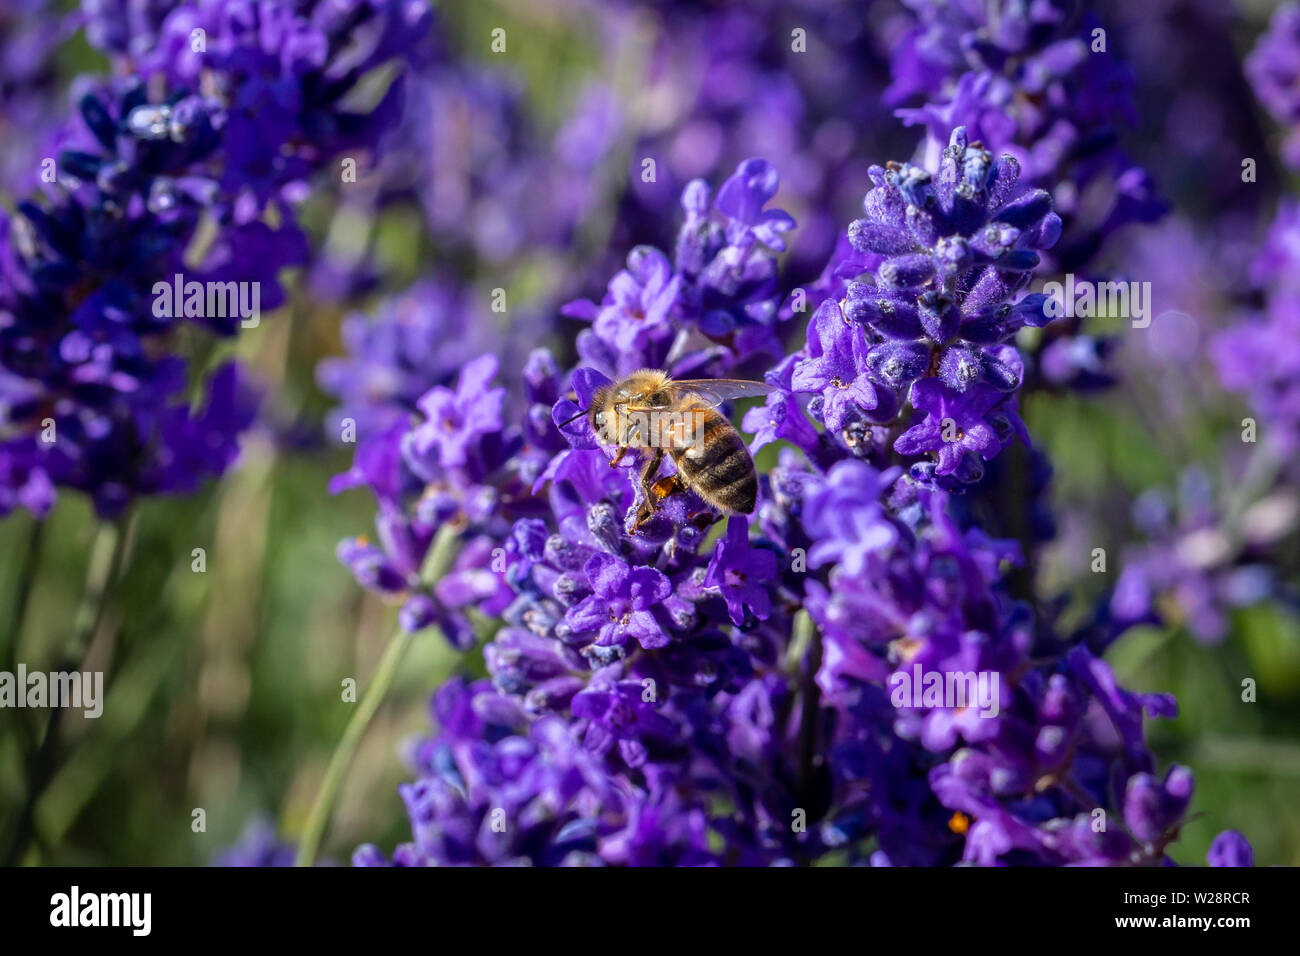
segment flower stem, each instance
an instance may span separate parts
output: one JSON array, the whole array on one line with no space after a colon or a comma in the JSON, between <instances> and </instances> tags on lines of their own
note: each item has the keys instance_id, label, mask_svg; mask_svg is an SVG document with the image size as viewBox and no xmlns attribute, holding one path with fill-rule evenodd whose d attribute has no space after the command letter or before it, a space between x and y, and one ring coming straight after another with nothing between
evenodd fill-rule
<instances>
[{"instance_id":1,"label":"flower stem","mask_svg":"<svg viewBox=\"0 0 1300 956\"><path fill-rule=\"evenodd\" d=\"M386 649L372 680L346 727L332 755L319 791L310 811L295 860L295 866L314 866L321 842L345 775L361 740L387 694L401 663L415 636L399 626ZM429 551L421 571L421 582L429 587L449 571L459 549L458 529L448 523L440 529Z\"/></svg>"},{"instance_id":2,"label":"flower stem","mask_svg":"<svg viewBox=\"0 0 1300 956\"><path fill-rule=\"evenodd\" d=\"M813 799L817 755L820 691L816 678L822 662L823 651L820 633L807 610L802 608L794 617L792 647L798 647L806 656L803 662L800 695L799 762L799 798L801 805L807 808Z\"/></svg>"},{"instance_id":3,"label":"flower stem","mask_svg":"<svg viewBox=\"0 0 1300 956\"><path fill-rule=\"evenodd\" d=\"M103 617L109 588L120 571L127 541L126 518L113 521L101 521L94 540L83 593L74 621L74 637L65 649L62 659L56 669L61 672L81 671L86 657ZM27 765L27 793L2 858L3 865L10 866L18 863L31 837L36 804L53 776L58 733L65 708L51 706L43 732Z\"/></svg>"},{"instance_id":4,"label":"flower stem","mask_svg":"<svg viewBox=\"0 0 1300 956\"><path fill-rule=\"evenodd\" d=\"M15 669L21 635L27 607L40 564L42 548L45 534L45 521L32 518L32 526L27 545L23 553L12 606L7 624L8 633L5 648L5 671L12 673Z\"/></svg>"}]
</instances>

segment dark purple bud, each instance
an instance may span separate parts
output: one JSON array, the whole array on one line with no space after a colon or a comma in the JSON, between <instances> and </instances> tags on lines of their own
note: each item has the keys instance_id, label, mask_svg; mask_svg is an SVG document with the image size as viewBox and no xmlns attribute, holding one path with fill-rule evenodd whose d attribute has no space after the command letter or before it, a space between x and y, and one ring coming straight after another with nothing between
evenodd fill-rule
<instances>
[{"instance_id":1,"label":"dark purple bud","mask_svg":"<svg viewBox=\"0 0 1300 956\"><path fill-rule=\"evenodd\" d=\"M1062 222L1060 216L1054 212L1050 212L1035 226L1024 233L1023 244L1029 248L1040 249L1052 248L1059 239L1062 231Z\"/></svg>"},{"instance_id":2,"label":"dark purple bud","mask_svg":"<svg viewBox=\"0 0 1300 956\"><path fill-rule=\"evenodd\" d=\"M872 252L884 255L895 255L911 251L915 246L911 234L905 229L894 226L876 223L866 219L857 219L849 225L848 238L851 245L860 252Z\"/></svg>"},{"instance_id":3,"label":"dark purple bud","mask_svg":"<svg viewBox=\"0 0 1300 956\"><path fill-rule=\"evenodd\" d=\"M1037 267L1040 261L1038 254L1028 249L1017 249L1011 251L998 260L996 264L999 269L1017 272L1028 272Z\"/></svg>"},{"instance_id":4,"label":"dark purple bud","mask_svg":"<svg viewBox=\"0 0 1300 956\"><path fill-rule=\"evenodd\" d=\"M844 314L850 321L869 325L889 339L915 339L924 334L917 309L904 298L884 295L871 288L870 293L859 298L848 298L844 304Z\"/></svg>"},{"instance_id":5,"label":"dark purple bud","mask_svg":"<svg viewBox=\"0 0 1300 956\"><path fill-rule=\"evenodd\" d=\"M923 209L933 203L935 198L930 173L921 168L907 163L900 166L891 166L886 173L886 180L899 191L906 203Z\"/></svg>"},{"instance_id":6,"label":"dark purple bud","mask_svg":"<svg viewBox=\"0 0 1300 956\"><path fill-rule=\"evenodd\" d=\"M906 225L917 245L928 248L935 246L940 240L944 233L950 229L949 221L938 203L932 203L925 207L921 207L909 205L906 212Z\"/></svg>"},{"instance_id":7,"label":"dark purple bud","mask_svg":"<svg viewBox=\"0 0 1300 956\"><path fill-rule=\"evenodd\" d=\"M98 141L110 152L115 152L116 126L103 103L94 94L86 94L80 102L80 111L87 126Z\"/></svg>"},{"instance_id":8,"label":"dark purple bud","mask_svg":"<svg viewBox=\"0 0 1300 956\"><path fill-rule=\"evenodd\" d=\"M1004 304L966 319L960 327L960 337L965 340L974 344L996 344L1001 342L1010 334L1006 323L1011 313L1011 307Z\"/></svg>"},{"instance_id":9,"label":"dark purple bud","mask_svg":"<svg viewBox=\"0 0 1300 956\"><path fill-rule=\"evenodd\" d=\"M937 274L946 282L967 268L972 258L967 240L960 236L948 236L940 239L934 246L933 259Z\"/></svg>"},{"instance_id":10,"label":"dark purple bud","mask_svg":"<svg viewBox=\"0 0 1300 956\"><path fill-rule=\"evenodd\" d=\"M923 343L905 342L889 342L875 346L867 353L866 362L869 369L878 380L892 388L901 388L913 381L924 373L929 363L929 350Z\"/></svg>"},{"instance_id":11,"label":"dark purple bud","mask_svg":"<svg viewBox=\"0 0 1300 956\"><path fill-rule=\"evenodd\" d=\"M564 607L571 607L579 602L589 591L589 586L574 573L566 572L557 577L551 587L551 596Z\"/></svg>"},{"instance_id":12,"label":"dark purple bud","mask_svg":"<svg viewBox=\"0 0 1300 956\"><path fill-rule=\"evenodd\" d=\"M979 353L982 361L983 371L983 380L998 390L1006 392L1012 391L1019 387L1021 380L1021 374L1018 370L986 353Z\"/></svg>"},{"instance_id":13,"label":"dark purple bud","mask_svg":"<svg viewBox=\"0 0 1300 956\"><path fill-rule=\"evenodd\" d=\"M961 303L963 314L971 315L997 306L1005 302L1009 289L1008 284L996 267L990 266L984 269Z\"/></svg>"},{"instance_id":14,"label":"dark purple bud","mask_svg":"<svg viewBox=\"0 0 1300 956\"><path fill-rule=\"evenodd\" d=\"M616 553L619 549L622 537L622 517L616 513L614 506L607 502L599 502L589 509L587 515L587 527L605 549Z\"/></svg>"},{"instance_id":15,"label":"dark purple bud","mask_svg":"<svg viewBox=\"0 0 1300 956\"><path fill-rule=\"evenodd\" d=\"M896 256L884 261L879 268L878 276L882 289L900 289L913 288L923 284L934 275L934 263L930 256L922 254Z\"/></svg>"},{"instance_id":16,"label":"dark purple bud","mask_svg":"<svg viewBox=\"0 0 1300 956\"><path fill-rule=\"evenodd\" d=\"M956 334L961 322L961 315L954 302L949 296L930 290L918 297L920 323L928 337L938 344L942 345L948 343Z\"/></svg>"},{"instance_id":17,"label":"dark purple bud","mask_svg":"<svg viewBox=\"0 0 1300 956\"><path fill-rule=\"evenodd\" d=\"M1047 314L1047 304L1049 297L1041 293L1034 293L1025 296L1011 307L1011 314L1010 325L1014 328L1018 328L1021 324L1033 327L1042 327L1051 321L1053 317Z\"/></svg>"},{"instance_id":18,"label":"dark purple bud","mask_svg":"<svg viewBox=\"0 0 1300 956\"><path fill-rule=\"evenodd\" d=\"M1021 230L1027 230L1034 226L1053 209L1050 194L1044 190L1038 189L1024 194L1011 201L998 210L994 217L995 221L1007 223Z\"/></svg>"},{"instance_id":19,"label":"dark purple bud","mask_svg":"<svg viewBox=\"0 0 1300 956\"><path fill-rule=\"evenodd\" d=\"M958 346L952 346L944 350L939 366L939 377L947 384L958 391L966 391L969 387L982 381L984 377L984 364L976 351Z\"/></svg>"},{"instance_id":20,"label":"dark purple bud","mask_svg":"<svg viewBox=\"0 0 1300 956\"><path fill-rule=\"evenodd\" d=\"M963 451L959 462L952 474L959 481L965 484L972 484L980 481L983 477L985 469L983 463L978 455Z\"/></svg>"},{"instance_id":21,"label":"dark purple bud","mask_svg":"<svg viewBox=\"0 0 1300 956\"><path fill-rule=\"evenodd\" d=\"M547 540L545 548L545 558L547 563L564 570L581 570L590 554L590 549L570 541L561 534L553 534Z\"/></svg>"},{"instance_id":22,"label":"dark purple bud","mask_svg":"<svg viewBox=\"0 0 1300 956\"><path fill-rule=\"evenodd\" d=\"M997 259L1015 246L1021 235L1020 230L1006 223L991 222L971 236L971 249L987 259Z\"/></svg>"},{"instance_id":23,"label":"dark purple bud","mask_svg":"<svg viewBox=\"0 0 1300 956\"><path fill-rule=\"evenodd\" d=\"M1020 164L1015 158L1007 154L1003 154L998 160L994 168L989 186L988 203L991 208L996 209L1001 208L1013 193L1020 176Z\"/></svg>"}]
</instances>

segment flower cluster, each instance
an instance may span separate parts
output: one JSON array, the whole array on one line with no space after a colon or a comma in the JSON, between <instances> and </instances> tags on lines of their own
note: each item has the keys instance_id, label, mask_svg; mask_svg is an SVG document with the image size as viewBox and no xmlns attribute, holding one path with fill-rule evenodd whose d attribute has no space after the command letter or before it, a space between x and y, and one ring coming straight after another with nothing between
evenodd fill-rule
<instances>
[{"instance_id":1,"label":"flower cluster","mask_svg":"<svg viewBox=\"0 0 1300 956\"><path fill-rule=\"evenodd\" d=\"M1143 718L1173 715L1172 698L1124 691L1083 632L1063 633L1010 595L1005 581L1020 552L967 522L927 468L902 469L914 452L873 440L865 395L889 391L870 349L919 345L928 356L914 376L891 387L921 410L926 388L954 407L980 410L960 431L988 429L993 452L1004 436L993 422L1020 376L1005 338L1042 315L1042 301L1019 298L1029 269L1060 228L1043 193L1016 190L1014 161L995 161L957 130L936 181L915 167L875 168L866 217L849 230L872 279L824 303L799 354L772 353L783 290L770 254L793 221L764 207L778 185L769 164L747 160L713 198L701 183L684 189L685 220L673 261L651 247L635 250L603 299L569 309L593 324L578 337L583 364L568 375L573 397L562 397L558 370L540 353L525 371L527 402L515 408L487 383L491 360L469 363L456 390L437 387L419 402L423 417L387 443L440 501L451 486L464 496L455 517L481 589L422 587L415 577L425 530L392 582L407 597L436 607L436 623L476 606L503 623L482 648L488 680L450 682L433 700L437 733L414 751L415 782L402 788L413 836L392 854L393 864L791 864L834 858L877 865L1164 863L1193 796L1191 772L1175 765L1160 774L1144 740ZM750 413L767 433L796 444L762 480L756 513L726 519L685 493L667 496L653 520L630 530L640 491L629 467L613 468L585 420L560 428L608 378L648 364L726 373L768 360L769 404ZM970 676L969 697L899 689L921 675ZM814 400L825 434L804 416L795 388L827 368ZM368 584L384 579L406 540L389 529ZM360 848L355 864L389 863L374 846ZM1239 846L1225 837L1217 857L1240 861ZM400 527L429 507L409 497ZM475 495L494 500L490 515L467 507ZM483 559L493 546L504 556L500 568ZM869 432L849 441L859 417Z\"/></svg>"},{"instance_id":2,"label":"flower cluster","mask_svg":"<svg viewBox=\"0 0 1300 956\"><path fill-rule=\"evenodd\" d=\"M1023 379L1023 362L1010 340L1020 328L1048 322L1043 294L1021 295L1039 261L1038 250L1052 247L1062 226L1045 191L1019 189L1019 164L1007 154L997 160L961 128L954 130L937 176L910 164L871 167L873 187L864 200L865 218L853 222L847 237L855 252L836 267L841 276L863 269L860 278L841 284L841 294L821 302L809 325L807 346L775 372L783 393L745 421L764 437L786 438L811 452L809 432L790 410L789 394L813 394L810 412L862 457L888 456L891 450L915 462L914 475L930 480L973 482L983 475L983 464L1022 431L1013 394ZM904 409L921 413L902 434L886 426L905 424Z\"/></svg>"},{"instance_id":3,"label":"flower cluster","mask_svg":"<svg viewBox=\"0 0 1300 956\"><path fill-rule=\"evenodd\" d=\"M466 362L491 350L505 367L520 368L527 362L529 349L523 343L541 338L543 322L520 309L509 315L511 333L508 337L476 296L445 281L422 280L403 293L382 300L369 314L357 311L343 318L341 336L346 356L323 359L316 369L319 387L340 401L329 417L326 430L337 439L362 441L385 432L417 411L418 401L430 387L451 385Z\"/></svg>"},{"instance_id":4,"label":"flower cluster","mask_svg":"<svg viewBox=\"0 0 1300 956\"><path fill-rule=\"evenodd\" d=\"M953 3L925 0L907 5L910 12L893 47L890 101L900 104L923 96L923 106L897 110L904 122L926 126L931 150L938 150L952 127L965 126L991 149L1010 152L1021 162L1029 183L1048 189L1065 224L1062 241L1054 254L1062 271L1077 271L1088 265L1109 236L1127 223L1153 220L1164 211L1147 172L1130 160L1118 142L1119 129L1136 120L1132 68L1109 45L1117 39L1091 18L1077 18L1069 0L1048 0L1026 5L1015 0Z\"/></svg>"},{"instance_id":5,"label":"flower cluster","mask_svg":"<svg viewBox=\"0 0 1300 956\"><path fill-rule=\"evenodd\" d=\"M50 118L59 93L53 62L54 52L70 31L69 24L58 16L49 0L36 0L0 10L0 140L5 143L4 157L0 162L0 190L7 192L28 189L38 181L42 146L50 130Z\"/></svg>"},{"instance_id":6,"label":"flower cluster","mask_svg":"<svg viewBox=\"0 0 1300 956\"><path fill-rule=\"evenodd\" d=\"M454 387L436 386L418 398L414 425L409 415L396 417L384 431L359 441L352 469L331 481L331 493L364 486L374 495L378 508L376 519L377 544L362 536L342 541L337 554L364 587L401 604L401 626L412 632L436 625L453 646L467 650L476 638L467 614L472 607L491 617L499 614L510 596L499 575L491 571L496 540L506 533L514 517L535 510L530 491L545 454L529 444L533 428L504 425L505 389L491 385L499 364L491 354L466 362ZM440 527L456 527L465 541L450 571L435 582L421 574ZM537 352L530 358L526 378L530 397L555 399L555 366L547 353Z\"/></svg>"},{"instance_id":7,"label":"flower cluster","mask_svg":"<svg viewBox=\"0 0 1300 956\"><path fill-rule=\"evenodd\" d=\"M782 236L795 222L785 211L765 208L778 189L778 174L766 160L753 159L742 162L714 195L703 180L691 181L682 192L683 222L678 233L672 261L656 247L638 246L627 257L627 267L612 279L600 304L583 299L564 306L563 314L593 323L577 337L578 352L587 366L614 375L624 375L639 368L665 366L681 336L702 335L711 345L706 349L692 349L689 362L674 363L675 373L729 372L756 355L777 355L781 349L778 334L777 262L773 253L786 249Z\"/></svg>"},{"instance_id":8,"label":"flower cluster","mask_svg":"<svg viewBox=\"0 0 1300 956\"><path fill-rule=\"evenodd\" d=\"M1265 556L1300 525L1300 500L1284 489L1250 503L1235 520L1226 520L1225 507L1214 499L1214 489L1207 475L1199 469L1189 469L1181 478L1176 503L1155 491L1144 492L1134 504L1134 523L1147 541L1124 556L1123 569L1110 601L1110 618L1119 629L1143 621L1185 626L1196 639L1206 643L1222 641L1228 629L1228 615L1233 608L1254 604L1280 590Z\"/></svg>"},{"instance_id":9,"label":"flower cluster","mask_svg":"<svg viewBox=\"0 0 1300 956\"><path fill-rule=\"evenodd\" d=\"M1260 314L1250 316L1218 334L1210 343L1210 356L1225 388L1245 394L1261 420L1262 437L1281 461L1293 460L1300 443L1300 281L1296 281L1300 271L1300 203L1290 198L1283 203L1252 266L1251 275L1255 286L1263 292L1265 304Z\"/></svg>"},{"instance_id":10,"label":"flower cluster","mask_svg":"<svg viewBox=\"0 0 1300 956\"><path fill-rule=\"evenodd\" d=\"M57 485L85 491L103 516L115 515L137 495L189 491L206 475L220 474L236 456L238 436L256 413L243 373L231 365L217 370L199 403L187 400L187 361L175 351L172 333L187 319L225 336L284 301L278 271L307 261L307 245L287 204L302 197L307 179L338 151L371 144L395 112L400 83L369 113L353 113L346 98L378 66L416 53L427 17L422 5L396 2L280 5L205 0L177 5L131 5L127 16L111 4L89 5L89 36L120 61L120 77L82 84L78 114L59 135L56 180L46 200L20 202L17 216L0 218L0 468L0 509L21 504L43 514ZM231 292L253 311L236 315Z\"/></svg>"},{"instance_id":11,"label":"flower cluster","mask_svg":"<svg viewBox=\"0 0 1300 956\"><path fill-rule=\"evenodd\" d=\"M1268 30L1260 39L1245 63L1245 69L1257 96L1277 122L1283 125L1288 132L1282 147L1282 156L1289 167L1300 168L1300 95L1297 91L1297 83L1300 79L1300 4L1291 2L1280 5L1274 13Z\"/></svg>"}]
</instances>

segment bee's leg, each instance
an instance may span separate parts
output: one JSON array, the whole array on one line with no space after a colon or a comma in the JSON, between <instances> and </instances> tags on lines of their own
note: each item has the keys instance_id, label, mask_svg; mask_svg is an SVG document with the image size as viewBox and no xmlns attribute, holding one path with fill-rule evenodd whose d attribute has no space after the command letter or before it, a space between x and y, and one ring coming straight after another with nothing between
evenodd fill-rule
<instances>
[{"instance_id":1,"label":"bee's leg","mask_svg":"<svg viewBox=\"0 0 1300 956\"><path fill-rule=\"evenodd\" d=\"M649 488L650 498L656 505L672 494L682 490L683 486L678 475L675 474L658 479Z\"/></svg>"},{"instance_id":2,"label":"bee's leg","mask_svg":"<svg viewBox=\"0 0 1300 956\"><path fill-rule=\"evenodd\" d=\"M710 526L719 520L718 515L710 511L705 510L687 516L687 522L702 532L706 532Z\"/></svg>"},{"instance_id":3,"label":"bee's leg","mask_svg":"<svg viewBox=\"0 0 1300 956\"><path fill-rule=\"evenodd\" d=\"M609 466L612 468L617 466L622 461L628 450L628 445L621 445L614 457L609 462Z\"/></svg>"},{"instance_id":4,"label":"bee's leg","mask_svg":"<svg viewBox=\"0 0 1300 956\"><path fill-rule=\"evenodd\" d=\"M654 490L656 484L653 480L662 462L664 455L663 449L657 448L646 461L641 470L639 481L642 497L633 531L639 529L641 525L652 518L656 510L657 499Z\"/></svg>"}]
</instances>

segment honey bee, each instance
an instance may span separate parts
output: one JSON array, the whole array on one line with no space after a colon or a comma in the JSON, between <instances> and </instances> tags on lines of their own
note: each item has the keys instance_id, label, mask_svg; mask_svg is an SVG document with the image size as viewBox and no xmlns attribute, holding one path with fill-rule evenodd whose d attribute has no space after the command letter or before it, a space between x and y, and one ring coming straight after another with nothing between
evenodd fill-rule
<instances>
[{"instance_id":1,"label":"honey bee","mask_svg":"<svg viewBox=\"0 0 1300 956\"><path fill-rule=\"evenodd\" d=\"M754 463L739 433L717 409L728 399L768 394L772 387L760 382L728 379L673 380L663 371L644 369L595 390L590 407L575 418L585 414L601 442L619 447L610 467L620 463L630 448L647 450L639 478L642 499L634 530L653 517L660 502L676 491L688 489L721 512L752 514L756 504L758 481ZM655 480L665 454L674 462L677 474Z\"/></svg>"}]
</instances>

